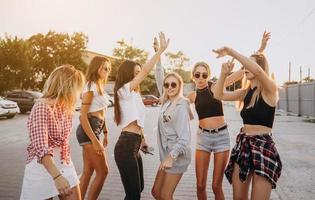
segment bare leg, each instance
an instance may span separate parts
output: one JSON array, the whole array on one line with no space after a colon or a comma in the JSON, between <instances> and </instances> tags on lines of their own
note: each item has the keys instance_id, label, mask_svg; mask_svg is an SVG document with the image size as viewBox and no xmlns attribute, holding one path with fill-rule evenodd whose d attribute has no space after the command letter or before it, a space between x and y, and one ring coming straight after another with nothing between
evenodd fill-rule
<instances>
[{"instance_id":1,"label":"bare leg","mask_svg":"<svg viewBox=\"0 0 315 200\"><path fill-rule=\"evenodd\" d=\"M92 183L88 192L88 200L96 200L98 197L100 193L103 186L105 180L108 174L108 167L106 159L106 155L105 151L102 155L97 154L95 150L93 149L92 145L86 147L87 150L88 158L92 166L95 170L96 174L94 179Z\"/></svg>"},{"instance_id":2,"label":"bare leg","mask_svg":"<svg viewBox=\"0 0 315 200\"><path fill-rule=\"evenodd\" d=\"M182 176L182 174L173 174L165 173L162 185L161 192L161 200L173 200L173 195L177 185L179 182Z\"/></svg>"},{"instance_id":3,"label":"bare leg","mask_svg":"<svg viewBox=\"0 0 315 200\"><path fill-rule=\"evenodd\" d=\"M239 178L239 173L240 169L238 165L238 164L235 163L234 166L232 177L233 195L233 199L236 200L248 200L248 195L249 187L252 177L252 173L249 174L245 182L241 182Z\"/></svg>"},{"instance_id":4,"label":"bare leg","mask_svg":"<svg viewBox=\"0 0 315 200\"><path fill-rule=\"evenodd\" d=\"M83 170L82 174L80 178L80 184L81 194L81 198L84 199L89 183L92 175L94 171L94 170L90 161L88 153L88 149L91 149L92 145L90 144L85 144L82 149L83 159Z\"/></svg>"},{"instance_id":5,"label":"bare leg","mask_svg":"<svg viewBox=\"0 0 315 200\"><path fill-rule=\"evenodd\" d=\"M271 189L272 191L272 186L270 182L264 177L261 176L254 173L253 174L252 186L251 199L254 200L268 200L270 199Z\"/></svg>"},{"instance_id":6,"label":"bare leg","mask_svg":"<svg viewBox=\"0 0 315 200\"><path fill-rule=\"evenodd\" d=\"M205 200L207 199L206 186L207 180L208 170L210 159L211 153L205 151L197 150L196 149L195 158L195 169L197 181L197 194L198 200Z\"/></svg>"},{"instance_id":7,"label":"bare leg","mask_svg":"<svg viewBox=\"0 0 315 200\"><path fill-rule=\"evenodd\" d=\"M227 150L227 151L215 153L214 156L214 167L212 185L212 189L214 193L215 197L215 200L225 200L224 195L222 187L222 184L224 175L224 171L226 167L227 163L229 159L229 150Z\"/></svg>"},{"instance_id":8,"label":"bare leg","mask_svg":"<svg viewBox=\"0 0 315 200\"><path fill-rule=\"evenodd\" d=\"M158 170L154 183L154 184L151 191L153 197L158 200L161 199L161 190L163 182L164 177L165 175L165 171L161 170Z\"/></svg>"}]
</instances>

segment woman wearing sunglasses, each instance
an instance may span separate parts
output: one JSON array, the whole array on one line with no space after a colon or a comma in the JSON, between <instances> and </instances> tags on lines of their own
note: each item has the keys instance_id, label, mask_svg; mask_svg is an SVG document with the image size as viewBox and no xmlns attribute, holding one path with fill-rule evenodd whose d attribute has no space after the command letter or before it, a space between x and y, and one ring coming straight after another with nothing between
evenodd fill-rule
<instances>
[{"instance_id":1,"label":"woman wearing sunglasses","mask_svg":"<svg viewBox=\"0 0 315 200\"><path fill-rule=\"evenodd\" d=\"M207 182L208 170L212 151L214 155L214 165L212 183L212 190L216 199L224 199L222 184L225 168L229 159L230 147L230 137L224 117L222 102L214 97L213 92L216 86L216 83L210 81L211 70L208 64L204 62L199 62L194 65L192 72L196 87L196 91L191 92L188 96L190 102L195 104L195 108L199 118L199 127L197 133L197 140L195 156L195 167L197 182L197 195L199 200L203 200L207 199L206 186ZM242 77L244 73L244 70L240 70L227 77L224 83L224 87L228 86ZM259 51L263 51L266 46L266 39L268 35L264 34Z\"/></svg>"},{"instance_id":2,"label":"woman wearing sunglasses","mask_svg":"<svg viewBox=\"0 0 315 200\"><path fill-rule=\"evenodd\" d=\"M157 137L160 159L161 162L158 170L152 190L152 194L155 199L174 199L173 196L176 187L191 161L191 151L190 140L191 136L190 121L193 117L188 99L183 96L183 80L178 74L173 72L169 73L164 77L164 71L159 61L155 72L158 89L161 97L160 101L162 105L160 111L158 119L158 129ZM158 44L155 37L154 48L156 52L158 48Z\"/></svg>"},{"instance_id":3,"label":"woman wearing sunglasses","mask_svg":"<svg viewBox=\"0 0 315 200\"><path fill-rule=\"evenodd\" d=\"M96 174L90 186L87 199L97 199L101 190L108 173L108 165L106 159L105 148L107 145L107 128L105 122L105 111L109 102L104 91L104 85L110 72L111 64L108 58L96 56L91 61L87 70L86 77L87 82L84 87L82 94L82 104L80 112L80 122L76 132L77 140L82 147L83 163L83 171L80 178L81 197L84 199L91 178L95 170ZM100 141L100 135L103 131L104 137L103 142Z\"/></svg>"},{"instance_id":4,"label":"woman wearing sunglasses","mask_svg":"<svg viewBox=\"0 0 315 200\"><path fill-rule=\"evenodd\" d=\"M244 56L229 47L224 47L217 50L213 50L218 56L218 58L228 55L238 60L245 68L245 80L242 88L232 92L224 92L224 81L235 65L232 61L227 62L222 65L221 74L214 92L216 98L227 101L239 101L239 107L244 124L236 140L236 144L233 148L228 166L225 173L229 181L233 186L233 199L248 199L249 184L252 184L251 199L270 199L271 189L276 187L276 183L281 173L282 166L281 161L271 134L274 120L275 110L278 99L278 90L276 84L269 76L269 72L267 60L263 54L259 53L254 54L249 57Z\"/></svg>"}]
</instances>

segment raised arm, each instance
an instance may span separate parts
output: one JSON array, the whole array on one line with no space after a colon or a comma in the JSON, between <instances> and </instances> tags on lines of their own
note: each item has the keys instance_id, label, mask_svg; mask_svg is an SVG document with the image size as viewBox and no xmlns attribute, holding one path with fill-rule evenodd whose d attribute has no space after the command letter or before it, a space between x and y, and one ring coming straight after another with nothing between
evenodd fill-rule
<instances>
[{"instance_id":1,"label":"raised arm","mask_svg":"<svg viewBox=\"0 0 315 200\"><path fill-rule=\"evenodd\" d=\"M274 81L270 79L268 75L264 71L256 62L249 58L239 53L231 48L227 47L224 47L217 50L214 50L212 51L218 54L217 58L226 56L227 55L231 56L236 59L247 69L252 73L253 73L259 82L261 82L262 86L268 94L269 93L274 93L272 92L276 91L277 87Z\"/></svg>"},{"instance_id":2,"label":"raised arm","mask_svg":"<svg viewBox=\"0 0 315 200\"><path fill-rule=\"evenodd\" d=\"M226 79L224 85L225 87L229 86L235 82L241 79L242 79L243 76L245 72L244 69L239 69L239 70L229 75Z\"/></svg>"},{"instance_id":3,"label":"raised arm","mask_svg":"<svg viewBox=\"0 0 315 200\"><path fill-rule=\"evenodd\" d=\"M264 31L263 36L262 38L260 47L257 52L261 54L263 53L267 45L269 38L270 40L271 34L272 33Z\"/></svg>"},{"instance_id":4,"label":"raised arm","mask_svg":"<svg viewBox=\"0 0 315 200\"><path fill-rule=\"evenodd\" d=\"M222 64L221 73L219 79L218 79L214 88L214 96L216 99L228 101L233 101L242 100L243 97L245 93L245 90L243 89L239 89L232 92L226 92L224 88L225 88L225 83L229 73L231 72L234 66L233 60Z\"/></svg>"},{"instance_id":5,"label":"raised arm","mask_svg":"<svg viewBox=\"0 0 315 200\"><path fill-rule=\"evenodd\" d=\"M163 67L161 63L161 59L159 59L156 65L155 76L155 78L157 86L160 96L162 96L163 92L163 85L164 75L164 71ZM154 39L153 47L155 52L157 52L159 48L158 42L156 36Z\"/></svg>"},{"instance_id":6,"label":"raised arm","mask_svg":"<svg viewBox=\"0 0 315 200\"><path fill-rule=\"evenodd\" d=\"M139 74L138 73L130 83L130 91L131 91L137 88L140 84L146 77L152 69L156 64L160 58L160 56L165 50L168 46L169 42L169 38L167 41L164 34L165 33L159 33L159 37L160 43L159 48L155 54L153 56L143 67Z\"/></svg>"}]
</instances>

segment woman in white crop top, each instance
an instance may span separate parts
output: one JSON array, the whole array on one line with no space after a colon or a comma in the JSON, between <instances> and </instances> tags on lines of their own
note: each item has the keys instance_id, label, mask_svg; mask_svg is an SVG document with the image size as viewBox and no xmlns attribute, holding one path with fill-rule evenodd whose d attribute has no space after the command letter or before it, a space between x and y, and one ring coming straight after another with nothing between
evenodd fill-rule
<instances>
[{"instance_id":1,"label":"woman in white crop top","mask_svg":"<svg viewBox=\"0 0 315 200\"><path fill-rule=\"evenodd\" d=\"M109 101L104 91L104 84L110 72L111 64L107 58L97 56L92 59L89 65L86 76L87 83L85 85L82 95L82 103L80 117L80 123L77 129L76 133L78 141L83 150L82 152L83 156L83 171L80 180L80 186L82 199L84 199L91 177L94 171L97 173L90 187L88 194L88 199L97 199L101 190L108 173L108 167L104 148L107 146L107 129L105 121L105 112ZM100 140L100 135L103 131L104 135L104 139L102 143Z\"/></svg>"},{"instance_id":2,"label":"woman in white crop top","mask_svg":"<svg viewBox=\"0 0 315 200\"><path fill-rule=\"evenodd\" d=\"M164 33L159 33L160 43L160 47L156 53L141 69L140 64L132 61L124 61L120 66L118 72L114 89L115 105L114 104L115 116L115 121L122 129L121 134L115 146L114 152L116 164L117 164L126 195L125 200L139 200L144 186L143 179L143 170L141 157L139 153L140 148L146 151L147 145L145 144L142 131L144 127L145 112L145 108L141 98L139 85L149 73L157 62L162 54L168 46L169 40L166 40Z\"/></svg>"}]
</instances>

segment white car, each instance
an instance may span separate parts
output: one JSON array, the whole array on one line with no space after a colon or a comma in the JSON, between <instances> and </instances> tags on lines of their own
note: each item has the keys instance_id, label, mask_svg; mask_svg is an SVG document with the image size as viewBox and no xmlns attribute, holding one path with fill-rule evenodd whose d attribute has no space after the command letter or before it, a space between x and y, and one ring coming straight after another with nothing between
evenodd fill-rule
<instances>
[{"instance_id":1,"label":"white car","mask_svg":"<svg viewBox=\"0 0 315 200\"><path fill-rule=\"evenodd\" d=\"M16 102L5 99L2 97L0 97L0 117L4 117L2 116L9 118L13 118L16 114L20 113L20 110Z\"/></svg>"}]
</instances>

